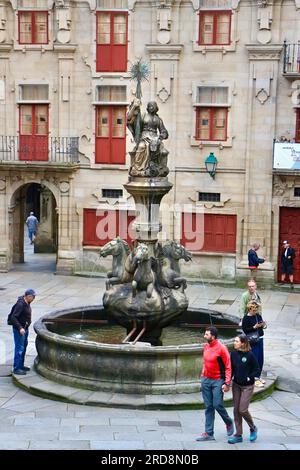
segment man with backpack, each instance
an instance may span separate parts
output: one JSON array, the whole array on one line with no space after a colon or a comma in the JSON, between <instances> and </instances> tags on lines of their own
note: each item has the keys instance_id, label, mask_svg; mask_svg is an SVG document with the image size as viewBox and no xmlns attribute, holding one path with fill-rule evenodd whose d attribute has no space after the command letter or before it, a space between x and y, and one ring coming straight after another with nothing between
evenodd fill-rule
<instances>
[{"instance_id":1,"label":"man with backpack","mask_svg":"<svg viewBox=\"0 0 300 470\"><path fill-rule=\"evenodd\" d=\"M32 289L27 289L22 297L20 296L8 316L7 323L13 327L14 345L14 354L13 373L17 375L26 375L26 372L30 370L30 368L25 366L24 362L28 341L29 327L31 323L31 304L35 298L36 292Z\"/></svg>"}]
</instances>

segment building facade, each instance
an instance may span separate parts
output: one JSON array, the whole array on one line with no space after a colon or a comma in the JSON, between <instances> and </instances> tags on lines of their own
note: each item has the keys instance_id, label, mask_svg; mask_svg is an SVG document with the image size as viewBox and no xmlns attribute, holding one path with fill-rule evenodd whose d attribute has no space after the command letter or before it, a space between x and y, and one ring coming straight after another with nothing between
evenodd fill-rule
<instances>
[{"instance_id":1,"label":"building facade","mask_svg":"<svg viewBox=\"0 0 300 470\"><path fill-rule=\"evenodd\" d=\"M24 220L32 209L41 220L35 250L57 252L57 273L72 273L77 262L118 234L131 241L127 228L135 217L133 201L123 187L127 180L133 140L126 126L126 111L135 94L135 84L130 78L130 65L140 57L149 64L151 72L148 82L143 82L143 107L150 100L155 100L170 135L165 145L169 151L169 177L174 189L163 199L164 237L178 239L194 252L194 262L184 267L185 273L206 278L236 279L248 276L247 252L251 243L258 242L267 260L260 268L260 275L272 281L280 274L280 250L282 241L288 239L296 251L295 282L300 282L300 159L297 144L300 140L300 0L0 0L0 269L7 272L14 262L24 261ZM274 168L273 155L278 143L291 145L295 166L283 165ZM217 161L215 173L208 174L205 162L211 152ZM108 220L116 230L107 229Z\"/></svg>"}]
</instances>

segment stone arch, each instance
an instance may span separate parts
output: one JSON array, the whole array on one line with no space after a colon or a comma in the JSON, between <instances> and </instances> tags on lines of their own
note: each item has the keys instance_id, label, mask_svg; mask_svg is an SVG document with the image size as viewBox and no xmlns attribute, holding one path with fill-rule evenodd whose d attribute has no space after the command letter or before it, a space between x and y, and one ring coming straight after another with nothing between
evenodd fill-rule
<instances>
[{"instance_id":1,"label":"stone arch","mask_svg":"<svg viewBox=\"0 0 300 470\"><path fill-rule=\"evenodd\" d=\"M34 209L35 214L38 218L39 222L37 236L34 242L33 253L57 253L58 247L58 241L59 191L52 182L45 181L41 178L18 178L18 181L13 181L7 194L8 206L8 218L7 222L8 230L8 255L9 260L8 267L13 263L24 263L24 223L30 211Z\"/></svg>"}]
</instances>

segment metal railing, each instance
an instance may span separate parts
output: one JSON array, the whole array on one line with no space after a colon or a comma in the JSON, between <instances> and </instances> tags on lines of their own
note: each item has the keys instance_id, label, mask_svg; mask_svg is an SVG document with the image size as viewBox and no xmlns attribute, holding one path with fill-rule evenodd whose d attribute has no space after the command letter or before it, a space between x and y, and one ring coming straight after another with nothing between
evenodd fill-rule
<instances>
[{"instance_id":1,"label":"metal railing","mask_svg":"<svg viewBox=\"0 0 300 470\"><path fill-rule=\"evenodd\" d=\"M284 41L284 51L283 72L285 74L299 74L300 77L300 40L298 43L294 44L288 44Z\"/></svg>"},{"instance_id":2,"label":"metal railing","mask_svg":"<svg viewBox=\"0 0 300 470\"><path fill-rule=\"evenodd\" d=\"M64 164L74 164L79 162L79 154L78 149L79 141L79 137L52 137L48 138L43 136L0 136L0 163L6 163L24 161Z\"/></svg>"}]
</instances>

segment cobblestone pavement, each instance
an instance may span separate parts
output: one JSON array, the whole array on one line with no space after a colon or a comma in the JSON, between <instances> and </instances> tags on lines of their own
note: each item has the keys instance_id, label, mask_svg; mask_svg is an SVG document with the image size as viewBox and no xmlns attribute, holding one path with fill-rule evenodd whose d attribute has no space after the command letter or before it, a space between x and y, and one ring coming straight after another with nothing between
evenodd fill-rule
<instances>
[{"instance_id":1,"label":"cobblestone pavement","mask_svg":"<svg viewBox=\"0 0 300 470\"><path fill-rule=\"evenodd\" d=\"M253 403L250 408L259 430L257 443L249 443L246 429L243 444L227 445L224 423L216 416L215 442L204 443L196 442L195 437L204 430L204 410L187 410L154 411L91 407L57 402L33 396L15 387L8 373L12 364L13 343L11 329L6 323L7 315L17 296L22 294L25 288L31 287L37 290L38 295L33 305L33 321L52 309L100 303L104 289L104 279L71 277L54 275L51 271L53 260L50 255L38 255L33 263L25 264L23 268L0 275L0 428L0 449L100 449L111 450L150 449L154 450L249 449L267 449L271 450L300 449L300 294L288 292L266 290L261 291L263 302L263 314L269 326L266 331L265 348L266 364L279 375L278 390L270 397L262 401ZM242 290L230 287L225 288L197 283L188 286L187 292L192 307L206 307L236 315ZM35 356L34 333L31 328L28 351L29 361Z\"/></svg>"}]
</instances>

